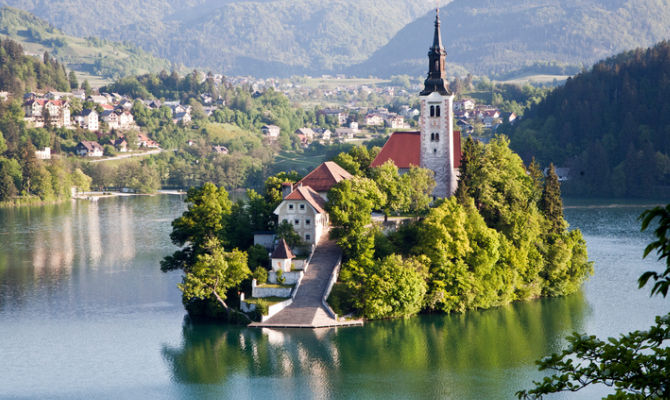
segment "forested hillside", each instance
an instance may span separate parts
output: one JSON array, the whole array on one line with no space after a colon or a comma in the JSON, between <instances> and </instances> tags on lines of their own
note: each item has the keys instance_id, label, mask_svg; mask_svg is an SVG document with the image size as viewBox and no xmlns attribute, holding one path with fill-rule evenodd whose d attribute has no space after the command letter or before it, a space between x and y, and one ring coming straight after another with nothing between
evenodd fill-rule
<instances>
[{"instance_id":1,"label":"forested hillside","mask_svg":"<svg viewBox=\"0 0 670 400\"><path fill-rule=\"evenodd\" d=\"M69 90L70 85L65 67L47 54L41 57L42 59L25 55L24 50L20 44L11 40L4 40L0 39L0 90L8 91L15 94L21 95L26 91L49 88L60 90Z\"/></svg>"},{"instance_id":2,"label":"forested hillside","mask_svg":"<svg viewBox=\"0 0 670 400\"><path fill-rule=\"evenodd\" d=\"M644 196L667 193L670 185L670 86L670 42L664 41L651 48L626 52L597 63L590 71L579 74L551 93L541 102L525 113L523 121L514 126L503 128L511 137L512 147L528 160L534 155L543 164L551 162L557 165L571 167L570 180L565 186L566 191L579 194L602 196Z\"/></svg>"},{"instance_id":3,"label":"forested hillside","mask_svg":"<svg viewBox=\"0 0 670 400\"><path fill-rule=\"evenodd\" d=\"M70 36L55 28L47 22L25 11L9 7L3 7L0 11L0 35L12 39L21 43L28 53L39 54L47 51L71 69L83 73L110 79L116 79L123 76L139 74L149 72L157 72L163 69L170 69L171 63L165 60L154 57L132 44L113 42L92 37L83 38Z\"/></svg>"},{"instance_id":4,"label":"forested hillside","mask_svg":"<svg viewBox=\"0 0 670 400\"><path fill-rule=\"evenodd\" d=\"M322 73L363 61L384 44L405 25L435 6L435 2L400 0L328 0L317 2L306 0L270 0L260 1L226 0L222 1L202 0L179 1L171 0L131 0L123 2L85 2L78 0L1 0L0 4L8 4L31 12L73 35L84 36L94 35L112 40L131 41L153 54L181 64L231 74L243 75L247 74L273 76L301 73Z\"/></svg>"},{"instance_id":5,"label":"forested hillside","mask_svg":"<svg viewBox=\"0 0 670 400\"><path fill-rule=\"evenodd\" d=\"M456 0L441 8L442 32L448 62L458 64L476 74L496 75L506 77L520 70L526 73L572 74L579 71L581 65L588 66L599 60L625 50L648 46L670 37L670 6L667 1L645 0ZM427 49L431 42L434 13L429 13L405 27L385 46L379 50L367 61L350 69L355 74L386 76L401 73L415 75L425 73Z\"/></svg>"}]
</instances>

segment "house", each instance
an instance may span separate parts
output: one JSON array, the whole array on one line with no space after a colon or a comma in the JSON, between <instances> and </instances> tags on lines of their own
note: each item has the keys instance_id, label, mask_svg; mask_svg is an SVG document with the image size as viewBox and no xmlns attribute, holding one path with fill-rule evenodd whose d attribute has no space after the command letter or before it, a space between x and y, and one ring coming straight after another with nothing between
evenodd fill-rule
<instances>
[{"instance_id":1,"label":"house","mask_svg":"<svg viewBox=\"0 0 670 400\"><path fill-rule=\"evenodd\" d=\"M120 152L127 152L128 150L128 144L125 138L124 137L120 137L113 141L113 146Z\"/></svg>"},{"instance_id":2,"label":"house","mask_svg":"<svg viewBox=\"0 0 670 400\"><path fill-rule=\"evenodd\" d=\"M386 124L389 128L394 129L401 129L406 127L405 124L404 117L397 115L393 115L388 117L385 121Z\"/></svg>"},{"instance_id":3,"label":"house","mask_svg":"<svg viewBox=\"0 0 670 400\"><path fill-rule=\"evenodd\" d=\"M272 140L273 140L279 137L280 132L280 128L278 126L274 125L264 125L261 129L262 133L268 138Z\"/></svg>"},{"instance_id":4,"label":"house","mask_svg":"<svg viewBox=\"0 0 670 400\"><path fill-rule=\"evenodd\" d=\"M59 128L63 127L68 128L71 124L69 102L62 100L36 99L36 98L26 101L23 105L26 121L37 127L44 126L46 122L51 125ZM48 115L48 120L47 122L44 117Z\"/></svg>"},{"instance_id":5,"label":"house","mask_svg":"<svg viewBox=\"0 0 670 400\"><path fill-rule=\"evenodd\" d=\"M125 130L130 129L135 127L134 118L131 112L127 110L119 111L121 110L116 110L116 112L118 116L118 120L119 128L123 130Z\"/></svg>"},{"instance_id":6,"label":"house","mask_svg":"<svg viewBox=\"0 0 670 400\"><path fill-rule=\"evenodd\" d=\"M454 104L454 110L457 111L461 111L474 110L476 104L474 100L470 99L461 99L463 100L456 101Z\"/></svg>"},{"instance_id":7,"label":"house","mask_svg":"<svg viewBox=\"0 0 670 400\"><path fill-rule=\"evenodd\" d=\"M90 131L97 131L99 128L99 123L98 114L95 110L91 109L87 109L82 111L82 113L74 117L75 122L77 123L80 128L89 130Z\"/></svg>"},{"instance_id":8,"label":"house","mask_svg":"<svg viewBox=\"0 0 670 400\"><path fill-rule=\"evenodd\" d=\"M336 137L337 137L341 139L349 140L354 138L354 130L350 128L336 128L335 133Z\"/></svg>"},{"instance_id":9,"label":"house","mask_svg":"<svg viewBox=\"0 0 670 400\"><path fill-rule=\"evenodd\" d=\"M80 156L87 157L103 157L103 150L102 146L98 143L93 141L82 141L77 144L76 149L76 154Z\"/></svg>"},{"instance_id":10,"label":"house","mask_svg":"<svg viewBox=\"0 0 670 400\"><path fill-rule=\"evenodd\" d=\"M87 98L87 100L96 104L102 105L106 105L110 102L108 98L106 96L102 95L92 95Z\"/></svg>"},{"instance_id":11,"label":"house","mask_svg":"<svg viewBox=\"0 0 670 400\"><path fill-rule=\"evenodd\" d=\"M299 136L302 135L307 143L313 141L316 134L311 128L305 128L307 127L303 128L300 128L295 131L295 134Z\"/></svg>"},{"instance_id":12,"label":"house","mask_svg":"<svg viewBox=\"0 0 670 400\"><path fill-rule=\"evenodd\" d=\"M146 136L145 134L139 133L137 137L137 143L138 147L143 148L158 148L160 147L158 143L151 139Z\"/></svg>"},{"instance_id":13,"label":"house","mask_svg":"<svg viewBox=\"0 0 670 400\"><path fill-rule=\"evenodd\" d=\"M173 123L177 124L181 123L181 124L185 125L190 123L192 119L190 113L187 111L182 111L184 112L180 112L173 114Z\"/></svg>"},{"instance_id":14,"label":"house","mask_svg":"<svg viewBox=\"0 0 670 400\"><path fill-rule=\"evenodd\" d=\"M569 178L570 168L558 167L556 167L555 170L559 182L564 182L569 180ZM549 172L549 168L545 168L543 172L545 176L547 176Z\"/></svg>"},{"instance_id":15,"label":"house","mask_svg":"<svg viewBox=\"0 0 670 400\"><path fill-rule=\"evenodd\" d=\"M37 159L47 160L51 159L51 154L50 147L46 147L42 150L37 150L35 151L35 155Z\"/></svg>"},{"instance_id":16,"label":"house","mask_svg":"<svg viewBox=\"0 0 670 400\"><path fill-rule=\"evenodd\" d=\"M225 146L215 145L216 146L212 146L212 150L217 154L220 154L225 155L229 154L229 150Z\"/></svg>"},{"instance_id":17,"label":"house","mask_svg":"<svg viewBox=\"0 0 670 400\"><path fill-rule=\"evenodd\" d=\"M282 238L279 242L277 246L271 255L271 265L272 271L277 272L281 270L283 272L291 272L291 264L295 256L289 247L284 238Z\"/></svg>"},{"instance_id":18,"label":"house","mask_svg":"<svg viewBox=\"0 0 670 400\"><path fill-rule=\"evenodd\" d=\"M119 120L119 115L113 110L104 110L100 115L100 120L106 123L109 129L119 129L120 125Z\"/></svg>"},{"instance_id":19,"label":"house","mask_svg":"<svg viewBox=\"0 0 670 400\"><path fill-rule=\"evenodd\" d=\"M349 179L353 176L347 171L334 162L330 161L322 163L293 186L293 189L300 186L308 186L315 191L325 200L327 200L327 193L333 186L343 180Z\"/></svg>"},{"instance_id":20,"label":"house","mask_svg":"<svg viewBox=\"0 0 670 400\"><path fill-rule=\"evenodd\" d=\"M294 190L286 196L280 204L274 211L277 216L280 223L285 221L290 223L293 227L295 231L306 243L311 244L318 243L329 222L328 215L325 210L325 199L318 194L315 190L308 186L296 186Z\"/></svg>"},{"instance_id":21,"label":"house","mask_svg":"<svg viewBox=\"0 0 670 400\"><path fill-rule=\"evenodd\" d=\"M0 91L0 101L7 101L10 96L10 93L6 91Z\"/></svg>"},{"instance_id":22,"label":"house","mask_svg":"<svg viewBox=\"0 0 670 400\"><path fill-rule=\"evenodd\" d=\"M324 115L324 116L333 118L339 127L340 126L345 125L347 120L348 114L338 109L334 109L328 108L323 110L322 109L319 113Z\"/></svg>"},{"instance_id":23,"label":"house","mask_svg":"<svg viewBox=\"0 0 670 400\"><path fill-rule=\"evenodd\" d=\"M422 90L419 94L421 112L419 124L421 128L419 132L396 132L392 134L371 164L371 167L378 167L391 160L403 173L413 166L425 168L433 171L436 184L433 194L433 198L445 198L453 195L457 187L458 169L461 159L461 141L460 132L453 129L453 102L454 96L449 87L445 69L445 52L441 39L439 15L436 16L433 41L428 53L429 63L429 71Z\"/></svg>"},{"instance_id":24,"label":"house","mask_svg":"<svg viewBox=\"0 0 670 400\"><path fill-rule=\"evenodd\" d=\"M332 132L328 129L324 129L321 134L321 139L327 141L329 141L330 140L332 136Z\"/></svg>"},{"instance_id":25,"label":"house","mask_svg":"<svg viewBox=\"0 0 670 400\"><path fill-rule=\"evenodd\" d=\"M365 116L365 120L364 124L368 126L383 126L384 124L384 120L382 116L380 114L372 113L373 114L368 114Z\"/></svg>"}]
</instances>

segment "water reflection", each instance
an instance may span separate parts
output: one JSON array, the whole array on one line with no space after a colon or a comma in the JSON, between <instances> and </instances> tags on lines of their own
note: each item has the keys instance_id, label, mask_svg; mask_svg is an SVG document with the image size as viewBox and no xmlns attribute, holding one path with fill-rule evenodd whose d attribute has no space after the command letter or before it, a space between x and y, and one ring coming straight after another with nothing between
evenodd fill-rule
<instances>
[{"instance_id":1,"label":"water reflection","mask_svg":"<svg viewBox=\"0 0 670 400\"><path fill-rule=\"evenodd\" d=\"M66 282L79 268L96 269L101 267L115 269L129 267L137 255L137 242L135 231L143 232L142 228L137 229L134 208L149 206L159 208L163 199L146 198L141 201L124 199L107 199L96 202L74 201L56 205L10 209L0 209L0 308L8 302L17 305L22 304L24 296L38 293L42 289L49 291Z\"/></svg>"},{"instance_id":2,"label":"water reflection","mask_svg":"<svg viewBox=\"0 0 670 400\"><path fill-rule=\"evenodd\" d=\"M350 397L360 393L397 397L409 396L428 397L479 398L508 397L538 375L533 361L559 348L562 338L571 331L580 330L588 308L582 294L562 299L552 299L516 304L494 310L447 316L424 316L403 320L371 322L362 328L315 330L264 330L196 324L186 321L183 327L183 341L180 347L163 346L162 354L172 372L174 381L192 384L221 384L213 391L230 390L240 376L260 381L250 385L253 397L266 393L269 378L282 378L282 396L326 398ZM512 379L501 379L501 374L511 374Z\"/></svg>"}]
</instances>

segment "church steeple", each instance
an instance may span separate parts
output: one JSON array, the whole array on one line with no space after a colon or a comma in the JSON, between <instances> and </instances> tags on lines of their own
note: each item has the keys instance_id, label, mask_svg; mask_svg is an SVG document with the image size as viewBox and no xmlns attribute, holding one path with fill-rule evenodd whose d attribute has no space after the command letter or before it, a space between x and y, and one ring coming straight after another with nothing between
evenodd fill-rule
<instances>
[{"instance_id":1,"label":"church steeple","mask_svg":"<svg viewBox=\"0 0 670 400\"><path fill-rule=\"evenodd\" d=\"M428 53L429 63L429 72L424 84L424 90L419 94L423 96L434 92L438 92L442 95L451 95L446 78L445 65L446 52L442 44L440 29L439 8L436 11L435 27L433 44Z\"/></svg>"}]
</instances>

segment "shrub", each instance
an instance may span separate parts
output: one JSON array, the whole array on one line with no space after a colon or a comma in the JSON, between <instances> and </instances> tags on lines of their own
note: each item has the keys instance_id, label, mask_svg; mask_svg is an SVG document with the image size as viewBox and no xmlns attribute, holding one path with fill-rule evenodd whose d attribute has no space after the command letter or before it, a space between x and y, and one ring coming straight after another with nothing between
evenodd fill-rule
<instances>
[{"instance_id":1,"label":"shrub","mask_svg":"<svg viewBox=\"0 0 670 400\"><path fill-rule=\"evenodd\" d=\"M252 274L254 279L256 279L258 285L259 284L263 284L267 282L268 276L268 272L264 267L260 266L259 266L254 269L253 274Z\"/></svg>"}]
</instances>

